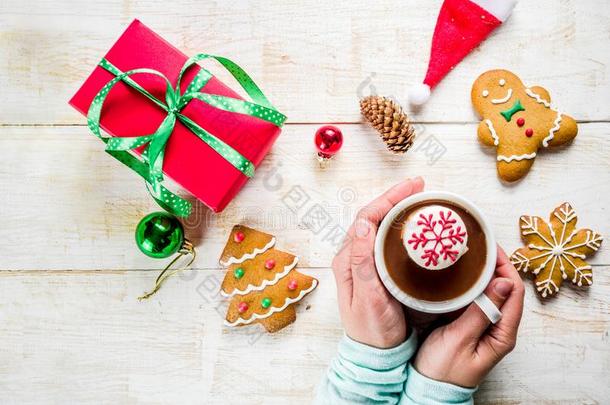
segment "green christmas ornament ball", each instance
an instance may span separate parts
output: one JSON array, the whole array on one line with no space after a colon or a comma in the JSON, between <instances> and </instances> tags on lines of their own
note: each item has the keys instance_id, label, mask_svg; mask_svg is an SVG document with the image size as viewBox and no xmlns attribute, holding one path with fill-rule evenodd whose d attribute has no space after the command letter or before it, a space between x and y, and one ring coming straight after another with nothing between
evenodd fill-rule
<instances>
[{"instance_id":1,"label":"green christmas ornament ball","mask_svg":"<svg viewBox=\"0 0 610 405\"><path fill-rule=\"evenodd\" d=\"M135 234L136 243L138 247L145 255L155 258L165 258L170 256L177 252L183 247L184 241L184 231L182 226L176 217L164 212L154 212L146 216L138 223Z\"/></svg>"}]
</instances>

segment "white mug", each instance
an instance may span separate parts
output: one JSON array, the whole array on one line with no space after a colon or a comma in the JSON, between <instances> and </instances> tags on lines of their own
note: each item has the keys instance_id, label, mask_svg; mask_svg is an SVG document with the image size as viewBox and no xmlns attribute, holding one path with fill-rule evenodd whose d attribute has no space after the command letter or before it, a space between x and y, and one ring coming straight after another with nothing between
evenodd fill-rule
<instances>
[{"instance_id":1,"label":"white mug","mask_svg":"<svg viewBox=\"0 0 610 405\"><path fill-rule=\"evenodd\" d=\"M494 324L501 319L501 313L493 303L483 292L491 280L495 271L497 255L497 246L489 223L481 211L470 201L454 193L437 191L428 191L412 195L401 201L392 208L380 224L375 241L375 263L380 278L388 291L399 301L406 306L421 312L438 314L451 312L464 307L474 301ZM388 273L385 262L383 245L387 234L395 219L399 214L409 207L422 202L431 200L436 201L444 201L459 207L470 213L479 224L485 236L487 255L483 271L476 283L466 292L460 296L446 301L430 301L413 298L397 286Z\"/></svg>"}]
</instances>

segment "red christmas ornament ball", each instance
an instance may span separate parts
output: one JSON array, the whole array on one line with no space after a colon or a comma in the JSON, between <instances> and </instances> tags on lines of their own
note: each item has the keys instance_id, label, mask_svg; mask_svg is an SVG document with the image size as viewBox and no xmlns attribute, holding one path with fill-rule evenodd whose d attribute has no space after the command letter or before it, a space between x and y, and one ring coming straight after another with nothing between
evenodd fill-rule
<instances>
[{"instance_id":1,"label":"red christmas ornament ball","mask_svg":"<svg viewBox=\"0 0 610 405\"><path fill-rule=\"evenodd\" d=\"M319 128L316 132L314 142L320 158L328 159L335 155L341 148L343 141L343 136L340 129L331 125L327 125Z\"/></svg>"}]
</instances>

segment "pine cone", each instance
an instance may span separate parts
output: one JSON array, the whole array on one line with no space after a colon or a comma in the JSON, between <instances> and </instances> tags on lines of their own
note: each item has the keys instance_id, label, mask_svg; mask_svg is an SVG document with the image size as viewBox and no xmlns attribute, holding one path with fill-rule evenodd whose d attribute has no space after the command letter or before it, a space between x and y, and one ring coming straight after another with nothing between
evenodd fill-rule
<instances>
[{"instance_id":1,"label":"pine cone","mask_svg":"<svg viewBox=\"0 0 610 405\"><path fill-rule=\"evenodd\" d=\"M416 135L414 129L410 123L408 118L400 106L392 100L388 98L380 96L368 96L360 101L361 112L368 122L377 130L390 151L397 153L404 153L411 147Z\"/></svg>"}]
</instances>

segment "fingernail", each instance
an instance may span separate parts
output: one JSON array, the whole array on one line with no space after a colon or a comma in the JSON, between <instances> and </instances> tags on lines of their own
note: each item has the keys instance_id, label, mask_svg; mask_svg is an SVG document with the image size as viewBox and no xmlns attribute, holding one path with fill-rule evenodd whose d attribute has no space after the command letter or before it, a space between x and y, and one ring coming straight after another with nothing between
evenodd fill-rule
<instances>
[{"instance_id":1,"label":"fingernail","mask_svg":"<svg viewBox=\"0 0 610 405\"><path fill-rule=\"evenodd\" d=\"M364 219L360 219L356 222L355 227L355 232L357 237L361 238L365 237L369 234L370 230L370 225L368 221Z\"/></svg>"},{"instance_id":2,"label":"fingernail","mask_svg":"<svg viewBox=\"0 0 610 405\"><path fill-rule=\"evenodd\" d=\"M495 292L499 297L504 298L508 297L508 296L512 290L514 285L513 281L509 279L499 279L496 283L494 287Z\"/></svg>"}]
</instances>

